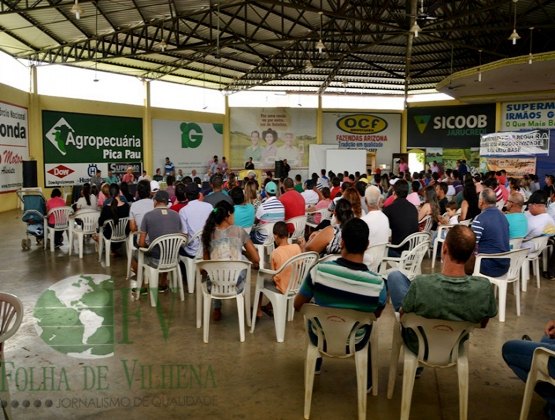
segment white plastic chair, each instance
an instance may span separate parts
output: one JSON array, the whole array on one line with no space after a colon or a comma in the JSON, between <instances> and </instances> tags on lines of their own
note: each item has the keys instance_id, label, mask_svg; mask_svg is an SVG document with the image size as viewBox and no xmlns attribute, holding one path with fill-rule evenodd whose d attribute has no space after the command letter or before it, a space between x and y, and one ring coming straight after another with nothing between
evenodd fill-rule
<instances>
[{"instance_id":1,"label":"white plastic chair","mask_svg":"<svg viewBox=\"0 0 555 420\"><path fill-rule=\"evenodd\" d=\"M75 237L78 247L79 258L83 259L84 237L86 235L92 235L96 233L96 228L100 214L100 212L95 210L82 210L72 214L69 230L69 255L71 255L73 250L73 242ZM76 223L75 219L79 219L83 224Z\"/></svg>"},{"instance_id":2,"label":"white plastic chair","mask_svg":"<svg viewBox=\"0 0 555 420\"><path fill-rule=\"evenodd\" d=\"M327 220L331 218L331 212L326 208L322 209L321 209L306 213L307 218L306 225L313 229L317 227L322 221ZM320 220L317 224L315 218L316 214L320 214Z\"/></svg>"},{"instance_id":3,"label":"white plastic chair","mask_svg":"<svg viewBox=\"0 0 555 420\"><path fill-rule=\"evenodd\" d=\"M101 262L103 251L105 255L105 261L106 267L110 266L111 243L116 243L127 242L128 237L126 230L129 220L128 216L123 218L119 218L118 223L115 225L113 220L106 220L103 225L100 229L99 236L99 260ZM111 230L111 235L110 239L106 238L103 233L106 226L110 226Z\"/></svg>"},{"instance_id":4,"label":"white plastic chair","mask_svg":"<svg viewBox=\"0 0 555 420\"><path fill-rule=\"evenodd\" d=\"M417 245L409 251L403 251L401 256L398 261L397 266L383 272L380 269L380 273L385 279L391 271L398 270L402 272L411 282L417 275L421 274L421 265L424 257L429 247L429 241L425 241ZM383 258L385 262L388 258Z\"/></svg>"},{"instance_id":5,"label":"white plastic chair","mask_svg":"<svg viewBox=\"0 0 555 420\"><path fill-rule=\"evenodd\" d=\"M439 368L457 367L459 390L459 418L463 420L467 419L468 393L468 344L467 335L479 325L463 321L450 321L424 318L413 313L405 313L401 320L402 327L412 329L418 339L418 354L414 354L404 343L401 334L401 325L396 321L394 327L387 396L388 400L392 398L397 374L397 368L401 347L404 347L404 360L403 383L400 420L409 420L411 403L416 371L419 366Z\"/></svg>"},{"instance_id":6,"label":"white plastic chair","mask_svg":"<svg viewBox=\"0 0 555 420\"><path fill-rule=\"evenodd\" d=\"M437 256L437 255L439 244L444 242L447 235L449 229L450 229L455 225L440 225L439 227L438 225L437 235L434 241L433 246L431 266L432 270L434 269Z\"/></svg>"},{"instance_id":7,"label":"white plastic chair","mask_svg":"<svg viewBox=\"0 0 555 420\"><path fill-rule=\"evenodd\" d=\"M476 258L473 275L485 277L499 289L499 322L505 322L506 304L507 288L509 283L513 283L513 288L515 296L517 316L520 316L520 287L519 283L520 277L520 270L525 261L528 249L518 249L503 253L489 254L478 254ZM480 266L482 259L510 259L510 265L507 273L499 277L493 277L480 273Z\"/></svg>"},{"instance_id":8,"label":"white plastic chair","mask_svg":"<svg viewBox=\"0 0 555 420\"><path fill-rule=\"evenodd\" d=\"M245 337L245 315L249 324L250 322L249 314L250 306L250 288L251 264L249 261L235 260L202 260L196 262L198 271L206 271L211 284L210 292L208 289L208 281L202 282L200 287L203 297L203 341L208 344L209 332L209 326L211 303L211 299L236 299L237 305L239 323L240 341L244 343ZM237 291L237 284L240 274L246 270L246 276L243 291Z\"/></svg>"},{"instance_id":9,"label":"white plastic chair","mask_svg":"<svg viewBox=\"0 0 555 420\"><path fill-rule=\"evenodd\" d=\"M181 301L184 301L183 285L179 263L179 250L187 241L187 236L182 233L162 235L151 242L148 248L139 248L138 259L137 286L136 299L140 300L140 291L143 281L143 270L148 280L149 286L151 306L154 307L157 305L159 273L167 273L171 274L170 290L174 290L178 289L180 294ZM159 256L157 265L151 261L145 264L145 254L152 252L154 248L159 248Z\"/></svg>"},{"instance_id":10,"label":"white plastic chair","mask_svg":"<svg viewBox=\"0 0 555 420\"><path fill-rule=\"evenodd\" d=\"M537 288L540 288L540 278L541 274L539 261L542 254L546 248L550 236L542 236L530 239L527 243L534 245L530 248L526 248L529 250L526 259L521 271L522 277L521 279L522 283L521 287L523 292L527 292L527 284L530 277L530 263L534 264L533 265L533 271L536 276L536 282Z\"/></svg>"},{"instance_id":11,"label":"white plastic chair","mask_svg":"<svg viewBox=\"0 0 555 420\"><path fill-rule=\"evenodd\" d=\"M510 239L509 242L510 250L520 249L523 241L523 238L512 238L514 239Z\"/></svg>"},{"instance_id":12,"label":"white plastic chair","mask_svg":"<svg viewBox=\"0 0 555 420\"><path fill-rule=\"evenodd\" d=\"M199 244L197 251L196 258L190 258L184 255L180 255L180 261L184 264L187 282L188 293L194 293L195 287L195 281L196 271L195 260L199 260L202 259L203 248L201 239L202 233L202 229L201 229L189 239L188 243L191 244L198 242Z\"/></svg>"},{"instance_id":13,"label":"white plastic chair","mask_svg":"<svg viewBox=\"0 0 555 420\"><path fill-rule=\"evenodd\" d=\"M259 255L259 268L270 268L270 256L274 249L274 244L273 229L275 223L267 223L262 226L267 234L264 244L254 244L255 248L256 248Z\"/></svg>"},{"instance_id":14,"label":"white plastic chair","mask_svg":"<svg viewBox=\"0 0 555 420\"><path fill-rule=\"evenodd\" d=\"M264 294L270 301L273 307L276 336L277 342L283 343L284 339L286 319L291 322L294 317L293 301L310 269L318 262L319 255L315 252L306 252L293 257L286 261L279 270L274 271L265 269L259 269L257 278L251 324L251 333L253 333L255 328L258 305L260 297L260 293ZM272 278L277 274L283 273L289 271L289 280L286 292L282 293L274 286Z\"/></svg>"},{"instance_id":15,"label":"white plastic chair","mask_svg":"<svg viewBox=\"0 0 555 420\"><path fill-rule=\"evenodd\" d=\"M367 346L370 345L373 350L371 354L373 395L376 396L378 391L378 335L375 314L347 309L324 307L312 304L306 304L302 307L307 335L309 330L316 334L318 338L317 345L312 344L311 340L307 338L307 350L305 364L305 395L304 418L309 420L310 416L312 395L316 362L319 357L324 356L335 358L348 358L354 356L356 368L358 404L358 419L362 420L366 419L367 391L367 369L368 359ZM355 347L355 336L358 329L365 325L373 325L370 338L364 347L357 351Z\"/></svg>"},{"instance_id":16,"label":"white plastic chair","mask_svg":"<svg viewBox=\"0 0 555 420\"><path fill-rule=\"evenodd\" d=\"M426 215L418 222L420 226L422 223L423 225L421 232L425 232L430 233L432 229L433 224L433 220L431 216L432 215Z\"/></svg>"},{"instance_id":17,"label":"white plastic chair","mask_svg":"<svg viewBox=\"0 0 555 420\"><path fill-rule=\"evenodd\" d=\"M50 240L50 251L53 252L55 247L54 239L55 233L58 231L67 232L69 238L70 216L73 212L73 208L66 206L52 209L48 212L44 218L44 238L43 243L44 249L46 249L48 240ZM48 224L49 216L53 215L55 220L54 227L50 227Z\"/></svg>"},{"instance_id":18,"label":"white plastic chair","mask_svg":"<svg viewBox=\"0 0 555 420\"><path fill-rule=\"evenodd\" d=\"M400 244L396 245L391 244L387 244L387 250L386 255L388 255L389 249L400 249L407 245L408 245L406 251L409 251L419 244L425 242L429 244L430 242L430 234L426 232L416 232L406 237ZM401 257L391 257L385 256L382 264L380 267L381 270L386 270L388 265L391 267L395 267L399 264Z\"/></svg>"},{"instance_id":19,"label":"white plastic chair","mask_svg":"<svg viewBox=\"0 0 555 420\"><path fill-rule=\"evenodd\" d=\"M537 347L534 352L530 371L526 383L523 401L520 416L520 420L527 420L532 398L537 381L543 381L555 386L555 378L550 376L548 364L550 358L555 358L555 351L542 347Z\"/></svg>"},{"instance_id":20,"label":"white plastic chair","mask_svg":"<svg viewBox=\"0 0 555 420\"><path fill-rule=\"evenodd\" d=\"M291 235L290 237L290 241L294 241L300 238L304 237L305 229L307 220L307 216L305 215L301 215L303 216L299 216L291 218L285 221L286 224L293 224L294 226L294 231Z\"/></svg>"},{"instance_id":21,"label":"white plastic chair","mask_svg":"<svg viewBox=\"0 0 555 420\"><path fill-rule=\"evenodd\" d=\"M380 265L383 260L386 256L387 244L377 244L375 245L369 246L366 250L364 254L364 264L367 265L368 269L374 273L378 273Z\"/></svg>"},{"instance_id":22,"label":"white plastic chair","mask_svg":"<svg viewBox=\"0 0 555 420\"><path fill-rule=\"evenodd\" d=\"M127 260L127 270L126 279L130 281L131 275L131 264L133 257L133 252L138 249L135 246L135 237L138 241L139 234L138 230L134 232L130 232L127 238L126 244Z\"/></svg>"},{"instance_id":23,"label":"white plastic chair","mask_svg":"<svg viewBox=\"0 0 555 420\"><path fill-rule=\"evenodd\" d=\"M24 310L23 309L23 305L19 298L12 294L0 292L0 362L4 362L4 342L15 334L18 330L22 322Z\"/></svg>"}]
</instances>

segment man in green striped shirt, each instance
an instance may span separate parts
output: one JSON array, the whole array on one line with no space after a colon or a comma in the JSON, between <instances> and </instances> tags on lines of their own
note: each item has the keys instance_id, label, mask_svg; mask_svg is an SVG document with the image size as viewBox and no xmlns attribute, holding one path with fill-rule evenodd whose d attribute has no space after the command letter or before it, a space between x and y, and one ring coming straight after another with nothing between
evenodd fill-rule
<instances>
[{"instance_id":1,"label":"man in green striped shirt","mask_svg":"<svg viewBox=\"0 0 555 420\"><path fill-rule=\"evenodd\" d=\"M364 254L368 246L369 229L366 223L360 219L356 218L347 222L342 230L341 243L341 257L337 260L318 264L312 269L304 281L294 302L295 310L300 310L303 304L308 303L313 299L316 304L322 306L356 310L366 312L373 312L378 318L386 302L386 292L382 278L369 270L363 262ZM363 348L370 336L371 326L366 325L361 327L357 333L356 349ZM368 376L367 391L371 391L372 381L371 363L368 363ZM368 346L368 360L371 360L371 346ZM312 341L316 343L316 336L309 333ZM317 373L321 364L321 358L316 367Z\"/></svg>"}]
</instances>

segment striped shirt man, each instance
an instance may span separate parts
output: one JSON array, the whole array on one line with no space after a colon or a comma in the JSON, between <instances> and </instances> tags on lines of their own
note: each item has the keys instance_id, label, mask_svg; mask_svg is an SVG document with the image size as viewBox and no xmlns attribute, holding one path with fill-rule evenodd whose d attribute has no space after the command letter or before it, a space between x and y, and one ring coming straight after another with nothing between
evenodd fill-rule
<instances>
[{"instance_id":1,"label":"striped shirt man","mask_svg":"<svg viewBox=\"0 0 555 420\"><path fill-rule=\"evenodd\" d=\"M268 234L272 234L272 232L268 232L264 225L280 221L284 221L285 215L285 209L282 203L275 196L271 196L259 205L256 212L255 217L259 222L251 233L251 238L255 244L263 244Z\"/></svg>"},{"instance_id":2,"label":"striped shirt man","mask_svg":"<svg viewBox=\"0 0 555 420\"><path fill-rule=\"evenodd\" d=\"M375 312L380 310L384 307L386 300L386 291L382 277L368 270L365 264L352 262L342 257L334 261L317 264L310 272L304 281L299 291L301 295L309 299L314 298L315 303L322 306L349 309L366 312Z\"/></svg>"},{"instance_id":3,"label":"striped shirt man","mask_svg":"<svg viewBox=\"0 0 555 420\"><path fill-rule=\"evenodd\" d=\"M476 236L476 240L478 253L485 254L489 254L506 252L510 250L509 241L509 225L507 219L503 213L494 206L483 209L481 213L477 215L472 223L471 228ZM509 259L483 259L481 264L480 273L494 277L498 277L506 273L509 267Z\"/></svg>"}]
</instances>

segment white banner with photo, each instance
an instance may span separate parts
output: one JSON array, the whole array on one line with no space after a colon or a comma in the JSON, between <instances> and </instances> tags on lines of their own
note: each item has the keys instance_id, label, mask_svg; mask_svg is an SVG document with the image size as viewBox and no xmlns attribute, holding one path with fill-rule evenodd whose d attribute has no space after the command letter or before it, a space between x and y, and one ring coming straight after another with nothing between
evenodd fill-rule
<instances>
[{"instance_id":1,"label":"white banner with photo","mask_svg":"<svg viewBox=\"0 0 555 420\"><path fill-rule=\"evenodd\" d=\"M6 103L0 102L0 193L12 192L23 186L23 167L22 162L29 159L28 144L28 112L26 108L21 107Z\"/></svg>"},{"instance_id":2,"label":"white banner with photo","mask_svg":"<svg viewBox=\"0 0 555 420\"><path fill-rule=\"evenodd\" d=\"M536 155L540 154L549 155L549 130L537 130L522 132L501 132L482 135L480 143L480 156L501 156L524 155Z\"/></svg>"},{"instance_id":3,"label":"white banner with photo","mask_svg":"<svg viewBox=\"0 0 555 420\"><path fill-rule=\"evenodd\" d=\"M216 155L221 159L223 151L223 124L200 123L196 122L184 121L158 120L153 121L153 169L160 168L163 175L165 160L168 156L175 167L176 175L181 169L184 176L190 175L194 168L200 178L208 172L209 161Z\"/></svg>"},{"instance_id":4,"label":"white banner with photo","mask_svg":"<svg viewBox=\"0 0 555 420\"><path fill-rule=\"evenodd\" d=\"M376 152L376 165L390 165L392 154L400 152L401 127L401 114L389 114L368 112L350 113L323 112L323 144L335 144L342 149L364 149L368 152Z\"/></svg>"},{"instance_id":5,"label":"white banner with photo","mask_svg":"<svg viewBox=\"0 0 555 420\"><path fill-rule=\"evenodd\" d=\"M275 166L275 161L287 159L288 163L293 169L304 168L308 167L308 152L310 144L316 144L316 109L265 108L230 108L231 136L231 167L243 169L247 160L251 157L256 169L273 170Z\"/></svg>"}]
</instances>

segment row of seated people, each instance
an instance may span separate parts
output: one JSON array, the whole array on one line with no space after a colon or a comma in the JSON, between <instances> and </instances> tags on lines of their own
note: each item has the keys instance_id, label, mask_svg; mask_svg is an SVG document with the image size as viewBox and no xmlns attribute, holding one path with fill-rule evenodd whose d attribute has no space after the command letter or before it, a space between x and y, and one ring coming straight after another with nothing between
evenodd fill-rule
<instances>
[{"instance_id":1,"label":"row of seated people","mask_svg":"<svg viewBox=\"0 0 555 420\"><path fill-rule=\"evenodd\" d=\"M150 197L149 182L138 188L139 199L130 206L119 198L119 189L115 185L110 192L111 203L103 207L101 219L131 216L130 228L141 232L138 245L146 245L147 236L150 241L157 235L180 232L184 232L190 235L202 230L203 238L204 259L237 259L242 257L242 250L246 249L246 255L255 265L259 263L259 258L251 239L266 241L256 237L256 224L249 238L245 230L235 224L236 208L229 203L228 196L215 188L214 197L207 196L204 200L199 200L199 189L195 184L184 185L187 204L180 209L178 214L168 210L169 194L156 191L154 202ZM361 253L363 258L369 243L380 241L388 242L391 228L391 243L398 243L409 234L418 230L418 209L406 199L408 190L406 181L397 181L394 186L395 200L382 211L380 207L382 196L378 188L370 185L365 191L365 200L368 211L360 220L353 209L361 200L350 201L344 198L335 203L334 214L337 223L326 227L309 238L307 242L294 245L295 251L276 248L273 268L296 252L314 250L320 253L345 253L345 239L342 234L349 225L356 226L357 233L364 232L365 245ZM487 239L502 242L508 241L508 221L497 208L495 193L487 188L480 194L480 207L482 211L475 219L473 225L472 241L471 247L473 252L478 242L479 252L486 252L488 243ZM277 185L269 181L265 187L267 198L257 209L255 215L261 222L276 223L285 219L285 207L282 201L276 199ZM408 282L400 277L398 272L390 274L391 284L390 291L396 309L401 309L399 296L405 296L413 285L420 282ZM190 243L183 253L194 258L199 244ZM279 243L284 236L281 230L284 224L277 224L276 232L272 232ZM447 238L443 252L445 269L449 247ZM465 258L457 257L458 267L471 258L472 252ZM291 189L285 181L285 193L280 198L287 202L287 195ZM221 311L217 306L213 315L216 320L221 316ZM218 197L228 197L210 204L210 198ZM545 208L545 201L536 203L531 199L529 205L542 204ZM166 217L172 223L161 222L159 217ZM450 231L464 235L456 226ZM492 270L504 270L499 266L491 266ZM280 260L278 251L285 253ZM459 237L456 243L465 242ZM143 220L137 220L137 215L141 215ZM303 215L307 207L303 203ZM263 206L269 202L273 206ZM499 215L506 221L501 222Z\"/></svg>"}]
</instances>

